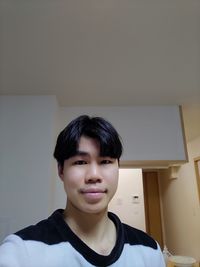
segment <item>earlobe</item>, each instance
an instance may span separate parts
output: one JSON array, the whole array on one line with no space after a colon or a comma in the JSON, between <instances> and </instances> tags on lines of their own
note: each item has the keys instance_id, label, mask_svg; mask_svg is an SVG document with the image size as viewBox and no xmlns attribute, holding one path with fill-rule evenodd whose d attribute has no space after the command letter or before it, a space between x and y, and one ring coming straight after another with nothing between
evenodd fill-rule
<instances>
[{"instance_id":1,"label":"earlobe","mask_svg":"<svg viewBox=\"0 0 200 267\"><path fill-rule=\"evenodd\" d=\"M59 163L58 166L58 174L61 179L62 181L63 179L63 168Z\"/></svg>"}]
</instances>

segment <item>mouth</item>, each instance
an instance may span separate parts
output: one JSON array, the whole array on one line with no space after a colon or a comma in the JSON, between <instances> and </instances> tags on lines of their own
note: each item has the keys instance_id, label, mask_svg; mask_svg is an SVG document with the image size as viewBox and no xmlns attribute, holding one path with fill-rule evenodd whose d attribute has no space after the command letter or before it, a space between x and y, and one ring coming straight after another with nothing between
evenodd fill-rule
<instances>
[{"instance_id":1,"label":"mouth","mask_svg":"<svg viewBox=\"0 0 200 267\"><path fill-rule=\"evenodd\" d=\"M100 201L105 195L107 192L107 190L105 189L94 188L90 188L88 189L84 189L80 191L81 193L87 201L92 203Z\"/></svg>"},{"instance_id":2,"label":"mouth","mask_svg":"<svg viewBox=\"0 0 200 267\"><path fill-rule=\"evenodd\" d=\"M101 193L105 193L108 191L105 189L93 188L90 188L86 189L82 189L80 192L83 194L96 194Z\"/></svg>"}]
</instances>

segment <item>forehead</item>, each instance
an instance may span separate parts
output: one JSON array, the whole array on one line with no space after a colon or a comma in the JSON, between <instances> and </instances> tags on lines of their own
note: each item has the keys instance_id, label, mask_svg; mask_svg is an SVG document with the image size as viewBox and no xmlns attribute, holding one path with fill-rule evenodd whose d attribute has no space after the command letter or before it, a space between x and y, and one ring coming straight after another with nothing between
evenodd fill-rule
<instances>
[{"instance_id":1,"label":"forehead","mask_svg":"<svg viewBox=\"0 0 200 267\"><path fill-rule=\"evenodd\" d=\"M77 150L80 151L86 152L95 151L99 153L100 151L100 145L98 140L96 139L84 136L81 136L78 144Z\"/></svg>"}]
</instances>

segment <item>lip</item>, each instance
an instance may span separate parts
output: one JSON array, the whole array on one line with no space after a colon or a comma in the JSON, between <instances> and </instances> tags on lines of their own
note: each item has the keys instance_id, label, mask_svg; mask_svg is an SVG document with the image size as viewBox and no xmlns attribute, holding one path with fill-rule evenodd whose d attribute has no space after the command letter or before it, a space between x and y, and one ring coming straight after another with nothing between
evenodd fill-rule
<instances>
[{"instance_id":1,"label":"lip","mask_svg":"<svg viewBox=\"0 0 200 267\"><path fill-rule=\"evenodd\" d=\"M83 189L82 188L81 193L86 194L96 194L101 193L105 193L108 191L106 189L94 188L85 188L87 189Z\"/></svg>"},{"instance_id":2,"label":"lip","mask_svg":"<svg viewBox=\"0 0 200 267\"><path fill-rule=\"evenodd\" d=\"M89 188L81 190L81 194L84 196L85 200L89 203L93 203L93 204L98 202L101 201L101 200L105 195L107 191L106 189L92 188Z\"/></svg>"}]
</instances>

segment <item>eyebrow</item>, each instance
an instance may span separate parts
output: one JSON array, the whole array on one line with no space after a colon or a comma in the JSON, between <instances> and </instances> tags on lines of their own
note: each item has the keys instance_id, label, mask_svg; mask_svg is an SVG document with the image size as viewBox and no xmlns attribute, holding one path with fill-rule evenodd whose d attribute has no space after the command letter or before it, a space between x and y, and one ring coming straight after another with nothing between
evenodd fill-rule
<instances>
[{"instance_id":1,"label":"eyebrow","mask_svg":"<svg viewBox=\"0 0 200 267\"><path fill-rule=\"evenodd\" d=\"M76 156L89 156L89 153L87 152L78 150L79 151L75 151L77 152L73 155Z\"/></svg>"},{"instance_id":2,"label":"eyebrow","mask_svg":"<svg viewBox=\"0 0 200 267\"><path fill-rule=\"evenodd\" d=\"M73 156L71 157L81 156L86 157L90 157L90 154L89 153L85 151L77 150ZM116 158L111 157L113 156L105 155L101 155L103 156L99 155L100 158L108 157L109 158L118 159Z\"/></svg>"}]
</instances>

